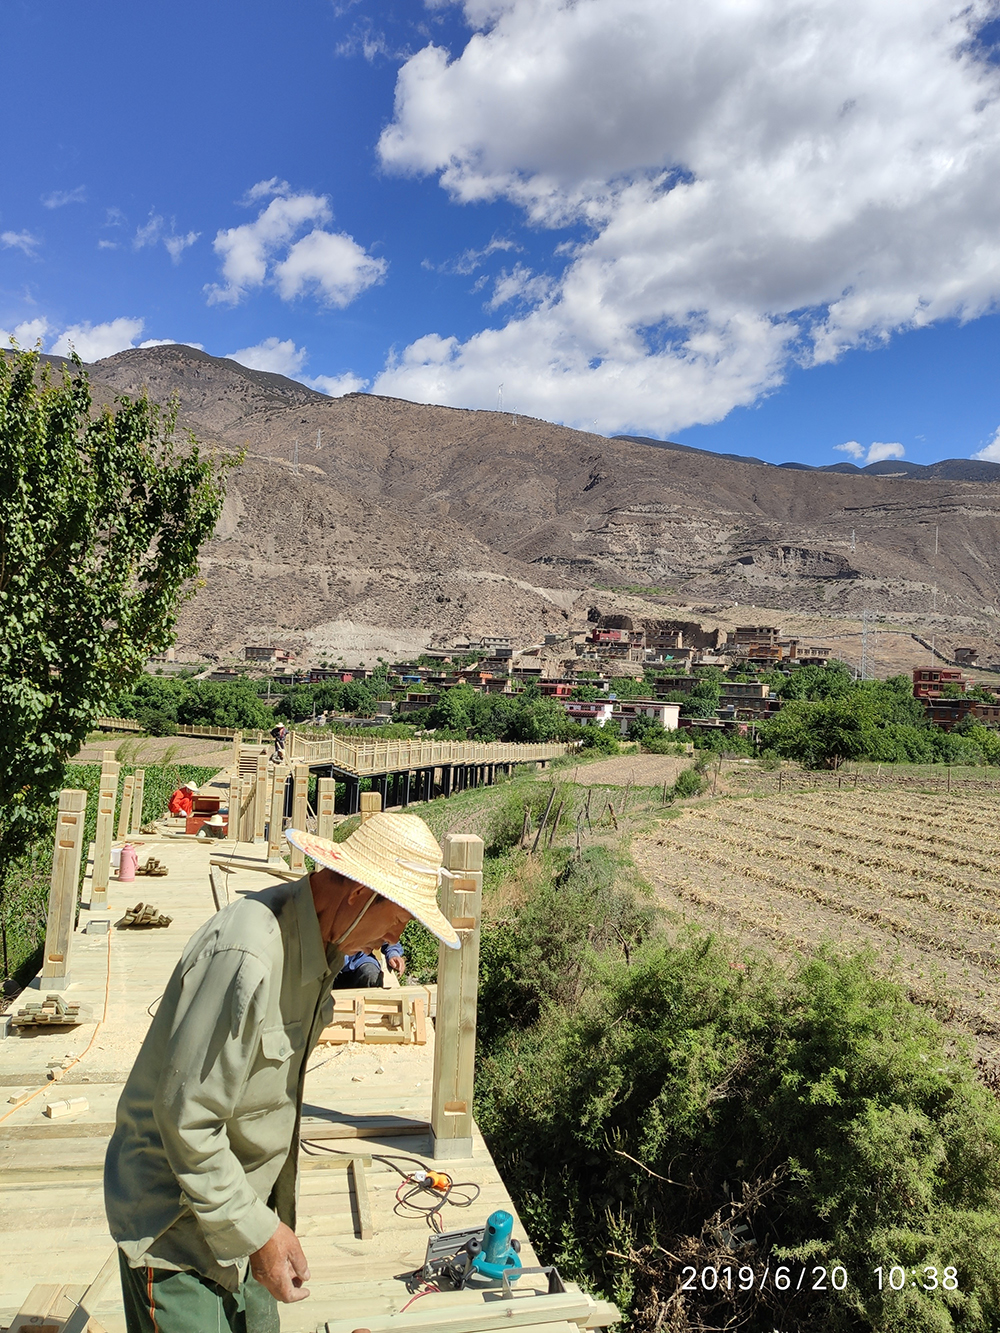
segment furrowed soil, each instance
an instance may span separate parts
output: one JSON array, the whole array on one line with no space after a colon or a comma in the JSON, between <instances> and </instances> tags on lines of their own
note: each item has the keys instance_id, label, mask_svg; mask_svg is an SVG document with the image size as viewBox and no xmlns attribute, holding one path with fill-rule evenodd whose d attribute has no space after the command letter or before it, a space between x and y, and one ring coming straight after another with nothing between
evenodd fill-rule
<instances>
[{"instance_id":1,"label":"furrowed soil","mask_svg":"<svg viewBox=\"0 0 1000 1333\"><path fill-rule=\"evenodd\" d=\"M826 791L751 799L726 799L690 807L652 833L637 836L632 847L636 864L676 920L704 925L735 941L764 946L787 958L800 957L825 943L844 951L870 945L917 1002L934 1005L940 1017L973 1037L982 1064L994 1071L1000 1064L1000 797L995 791L948 795L912 791Z\"/></svg>"}]
</instances>

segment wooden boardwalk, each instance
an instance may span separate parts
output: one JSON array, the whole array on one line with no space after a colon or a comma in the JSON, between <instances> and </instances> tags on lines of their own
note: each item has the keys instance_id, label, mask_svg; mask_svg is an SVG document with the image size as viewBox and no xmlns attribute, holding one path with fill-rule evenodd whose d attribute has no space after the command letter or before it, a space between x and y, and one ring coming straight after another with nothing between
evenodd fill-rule
<instances>
[{"instance_id":1,"label":"wooden boardwalk","mask_svg":"<svg viewBox=\"0 0 1000 1333\"><path fill-rule=\"evenodd\" d=\"M108 887L112 921L142 898L174 918L169 928L87 935L89 879L71 956L71 985L64 995L92 1007L93 1019L76 1029L10 1036L0 1044L0 1327L7 1328L35 1283L89 1284L113 1248L104 1217L101 1170L119 1095L158 999L187 937L215 911L207 863L223 849L188 839L146 838L139 852L155 854L169 869L169 876ZM280 1309L284 1333L309 1333L319 1327L380 1327L377 1318L398 1312L412 1298L407 1276L422 1263L429 1231L424 1218L394 1213L399 1174L371 1155L409 1155L428 1161L434 1034L424 1046L320 1046L314 1054L305 1087L299 1231L312 1271L309 1299ZM471 1159L438 1163L458 1181L475 1182L482 1192L471 1209L445 1208L444 1229L482 1224L498 1206L517 1214L477 1130ZM124 1321L117 1281L111 1282L93 1313L107 1333L123 1333ZM483 1297L452 1293L423 1295L410 1309L415 1314L440 1306L482 1309ZM48 1100L84 1095L90 1107L70 1120L50 1120L41 1113ZM546 1322L549 1331L610 1323L615 1313L606 1307L594 1307L576 1323ZM228 877L231 894L257 890L268 882L263 874L240 870ZM364 1160L359 1182L326 1147ZM259 844L230 847L242 858L262 859L267 849ZM523 1263L537 1262L517 1219L514 1234L523 1239ZM15 1109L6 1100L20 1089L37 1092ZM535 1279L526 1276L518 1285L518 1309ZM46 1080L52 1063L68 1066L55 1083Z\"/></svg>"}]
</instances>

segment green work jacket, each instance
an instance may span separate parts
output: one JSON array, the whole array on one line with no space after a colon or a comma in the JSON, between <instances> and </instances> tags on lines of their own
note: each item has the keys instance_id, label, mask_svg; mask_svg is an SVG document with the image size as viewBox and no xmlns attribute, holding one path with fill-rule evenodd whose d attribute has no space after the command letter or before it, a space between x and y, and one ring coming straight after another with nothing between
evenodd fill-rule
<instances>
[{"instance_id":1,"label":"green work jacket","mask_svg":"<svg viewBox=\"0 0 1000 1333\"><path fill-rule=\"evenodd\" d=\"M270 1240L280 1220L295 1228L298 1129L306 1058L332 1014L331 984L344 959L324 946L307 877L246 895L221 910L191 937L169 982L121 1096L105 1163L105 1204L111 1232L132 1265L195 1271L233 1291L241 1282L248 1256Z\"/></svg>"}]
</instances>

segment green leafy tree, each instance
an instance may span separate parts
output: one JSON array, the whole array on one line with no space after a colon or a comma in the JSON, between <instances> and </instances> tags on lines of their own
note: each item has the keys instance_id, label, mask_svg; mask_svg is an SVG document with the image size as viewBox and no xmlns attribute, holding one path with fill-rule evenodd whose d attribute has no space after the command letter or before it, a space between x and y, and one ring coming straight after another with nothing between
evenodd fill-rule
<instances>
[{"instance_id":1,"label":"green leafy tree","mask_svg":"<svg viewBox=\"0 0 1000 1333\"><path fill-rule=\"evenodd\" d=\"M201 456L196 442L173 443L174 420L141 396L94 415L87 377L78 358L58 384L39 365L38 353L15 351L0 355L0 698L0 920L4 971L6 975L6 915L2 895L7 868L38 833L61 782L66 761L76 752L97 716L140 675L146 656L170 643L182 590L196 574L198 549L212 535L223 503L222 470Z\"/></svg>"}]
</instances>

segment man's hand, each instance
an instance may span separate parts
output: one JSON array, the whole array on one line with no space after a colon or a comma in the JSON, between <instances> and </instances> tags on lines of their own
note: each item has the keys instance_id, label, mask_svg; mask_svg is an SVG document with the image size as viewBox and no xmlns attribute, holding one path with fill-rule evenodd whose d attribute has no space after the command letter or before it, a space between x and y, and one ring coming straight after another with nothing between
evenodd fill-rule
<instances>
[{"instance_id":1,"label":"man's hand","mask_svg":"<svg viewBox=\"0 0 1000 1333\"><path fill-rule=\"evenodd\" d=\"M311 1276L303 1250L295 1233L285 1223L279 1223L278 1228L267 1243L250 1256L250 1267L253 1277L262 1285L280 1302L291 1303L305 1299L311 1293L302 1284Z\"/></svg>"},{"instance_id":2,"label":"man's hand","mask_svg":"<svg viewBox=\"0 0 1000 1333\"><path fill-rule=\"evenodd\" d=\"M387 965L389 969L396 972L401 978L405 972L406 966L405 958L401 955L390 957L387 961Z\"/></svg>"}]
</instances>

